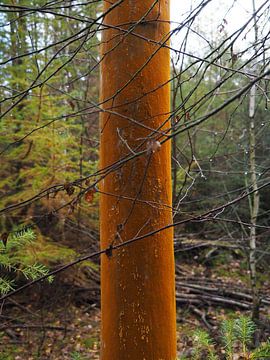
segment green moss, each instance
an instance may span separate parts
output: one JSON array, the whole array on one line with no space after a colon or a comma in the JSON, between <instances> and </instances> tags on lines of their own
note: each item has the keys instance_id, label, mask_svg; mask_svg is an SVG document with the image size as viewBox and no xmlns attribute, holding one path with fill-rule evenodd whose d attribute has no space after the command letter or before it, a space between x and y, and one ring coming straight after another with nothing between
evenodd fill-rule
<instances>
[{"instance_id":1,"label":"green moss","mask_svg":"<svg viewBox=\"0 0 270 360\"><path fill-rule=\"evenodd\" d=\"M93 348L93 347L98 341L98 339L94 337L90 338L85 338L83 341L83 345L84 343L85 348L89 349Z\"/></svg>"},{"instance_id":2,"label":"green moss","mask_svg":"<svg viewBox=\"0 0 270 360\"><path fill-rule=\"evenodd\" d=\"M14 360L16 356L20 351L20 349L15 345L13 346L9 346L5 348L2 348L1 346L0 360Z\"/></svg>"}]
</instances>

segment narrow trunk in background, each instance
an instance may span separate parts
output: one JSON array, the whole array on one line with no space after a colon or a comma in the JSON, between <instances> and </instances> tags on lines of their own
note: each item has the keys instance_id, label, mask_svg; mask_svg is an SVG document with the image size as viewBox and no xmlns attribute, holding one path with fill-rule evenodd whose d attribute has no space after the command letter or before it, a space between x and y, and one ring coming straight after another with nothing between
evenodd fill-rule
<instances>
[{"instance_id":1,"label":"narrow trunk in background","mask_svg":"<svg viewBox=\"0 0 270 360\"><path fill-rule=\"evenodd\" d=\"M250 244L249 255L249 260L250 274L252 294L253 299L252 318L254 320L259 320L259 314L260 300L259 296L257 280L256 261L256 231L257 221L259 210L259 205L260 201L258 189L258 183L256 169L256 149L255 126L255 120L254 118L255 110L256 88L255 85L251 89L250 93L249 116L250 120L249 127L249 167L251 184L251 188L253 192L250 196L250 218L251 222L250 235L249 246Z\"/></svg>"},{"instance_id":2,"label":"narrow trunk in background","mask_svg":"<svg viewBox=\"0 0 270 360\"><path fill-rule=\"evenodd\" d=\"M150 0L131 1L125 0L105 16L101 53L101 99L104 111L101 115L100 130L101 134L100 163L101 169L113 164L128 155L135 153L139 150L146 150L143 155L136 157L108 175L102 182L100 211L101 229L101 249L105 248L164 227L172 222L171 205L171 173L170 142L165 142L159 149L158 134L149 129L158 129L164 132L171 126L167 120L170 109L170 89L168 83L170 72L169 50L162 47L147 39L162 43L169 37L169 1L165 0L156 1ZM104 255L101 260L102 343L101 360L156 360L160 359L172 360L176 359L176 336L173 237L171 228L114 251L111 256ZM104 12L118 2L114 1L104 1Z\"/></svg>"},{"instance_id":3,"label":"narrow trunk in background","mask_svg":"<svg viewBox=\"0 0 270 360\"><path fill-rule=\"evenodd\" d=\"M256 258L256 235L256 229L260 203L260 199L258 189L258 182L256 170L256 143L255 122L254 115L255 117L256 97L256 85L253 85L250 91L249 112L250 123L249 124L249 163L251 182L251 187L254 192L250 197L250 217L251 221L250 238L249 260L251 284L253 301L252 315L252 319L255 321L259 320L260 310L260 300L257 281ZM255 0L252 0L253 7L254 27L254 49L255 53L257 52L258 30L258 26L256 16L256 7Z\"/></svg>"}]
</instances>

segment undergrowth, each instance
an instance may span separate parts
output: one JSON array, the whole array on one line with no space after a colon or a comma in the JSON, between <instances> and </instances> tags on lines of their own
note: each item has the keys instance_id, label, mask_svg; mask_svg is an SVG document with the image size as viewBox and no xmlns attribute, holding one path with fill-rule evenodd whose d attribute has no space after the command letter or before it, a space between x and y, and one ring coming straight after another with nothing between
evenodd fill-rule
<instances>
[{"instance_id":1,"label":"undergrowth","mask_svg":"<svg viewBox=\"0 0 270 360\"><path fill-rule=\"evenodd\" d=\"M252 350L252 342L256 327L255 323L247 316L241 316L237 319L232 319L224 320L221 324L219 335L221 346L221 352L225 354L225 359L228 360L240 359L249 360L255 360L270 359L270 339L266 342L262 343L256 348ZM193 337L193 347L191 356L183 356L178 359L181 360L188 360L186 359L197 360L203 359L210 360L216 360L220 359L216 344L214 340L207 331L199 329L194 332Z\"/></svg>"},{"instance_id":2,"label":"undergrowth","mask_svg":"<svg viewBox=\"0 0 270 360\"><path fill-rule=\"evenodd\" d=\"M26 280L35 280L49 273L49 263L73 257L75 252L66 248L53 245L46 241L45 247L41 239L38 239L32 229L25 229L25 230L8 235L5 239L0 242L0 294L4 295L14 290L19 279L23 278ZM50 283L54 280L50 275L47 279Z\"/></svg>"}]
</instances>

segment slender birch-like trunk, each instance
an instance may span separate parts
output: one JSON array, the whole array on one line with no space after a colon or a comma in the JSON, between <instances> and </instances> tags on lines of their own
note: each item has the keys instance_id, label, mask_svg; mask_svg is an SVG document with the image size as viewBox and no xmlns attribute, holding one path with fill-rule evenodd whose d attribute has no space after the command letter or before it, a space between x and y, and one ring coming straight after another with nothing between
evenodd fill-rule
<instances>
[{"instance_id":1,"label":"slender birch-like trunk","mask_svg":"<svg viewBox=\"0 0 270 360\"><path fill-rule=\"evenodd\" d=\"M249 111L249 120L250 118L249 127L249 166L251 177L251 187L254 192L251 196L250 207L250 218L251 222L250 237L249 263L250 269L250 274L253 302L252 316L253 320L259 320L259 308L260 302L257 284L256 261L256 230L257 220L259 209L260 198L259 197L257 177L256 170L256 149L255 126L255 122L254 115L255 117L256 94L256 85L253 85L250 92ZM254 44L254 49L256 52L256 45L258 37L258 27L256 18L255 13L256 11L255 0L252 0L253 5L254 21L254 31L255 37Z\"/></svg>"},{"instance_id":2,"label":"slender birch-like trunk","mask_svg":"<svg viewBox=\"0 0 270 360\"><path fill-rule=\"evenodd\" d=\"M251 187L254 192L250 195L251 199L250 204L250 218L251 222L250 235L250 242L249 257L250 275L252 292L253 300L253 306L252 317L255 321L259 316L259 298L257 286L256 263L256 230L257 220L259 209L259 196L257 179L256 168L256 154L255 149L256 145L255 132L254 116L255 100L256 89L254 85L251 90L250 97L250 102L249 115L250 119L249 128L249 165L251 180Z\"/></svg>"}]
</instances>

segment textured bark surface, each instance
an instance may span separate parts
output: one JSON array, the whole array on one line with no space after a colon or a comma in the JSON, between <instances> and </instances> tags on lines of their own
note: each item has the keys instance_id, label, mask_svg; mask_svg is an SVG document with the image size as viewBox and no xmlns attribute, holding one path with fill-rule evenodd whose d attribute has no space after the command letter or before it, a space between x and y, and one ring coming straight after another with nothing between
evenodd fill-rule
<instances>
[{"instance_id":1,"label":"textured bark surface","mask_svg":"<svg viewBox=\"0 0 270 360\"><path fill-rule=\"evenodd\" d=\"M170 124L163 125L170 111L170 92L169 85L163 85L168 81L170 73L169 50L142 38L163 42L169 37L169 23L162 20L169 20L169 1L164 0L158 1L154 4L153 0L126 1L111 11L105 18L104 24L124 29L124 32L114 28L104 30L103 35L101 75L101 101L111 99L103 103L103 108L114 113L104 112L101 116L101 147L100 152L101 168L107 167L131 153L131 148L134 152L149 148L148 152L128 162L121 168L105 177L100 190L108 195L101 195L101 247L103 248L161 228L172 222L171 211L171 180L170 147L169 142L164 143L159 150L152 151L157 143L149 141L148 136L157 137L150 129L166 130ZM176 359L176 340L173 235L172 228L115 251L111 257L103 256L101 265L102 299L102 339L101 360L135 359L140 360ZM117 1L106 2L104 4L105 11ZM131 30L139 36L126 32Z\"/></svg>"}]
</instances>

